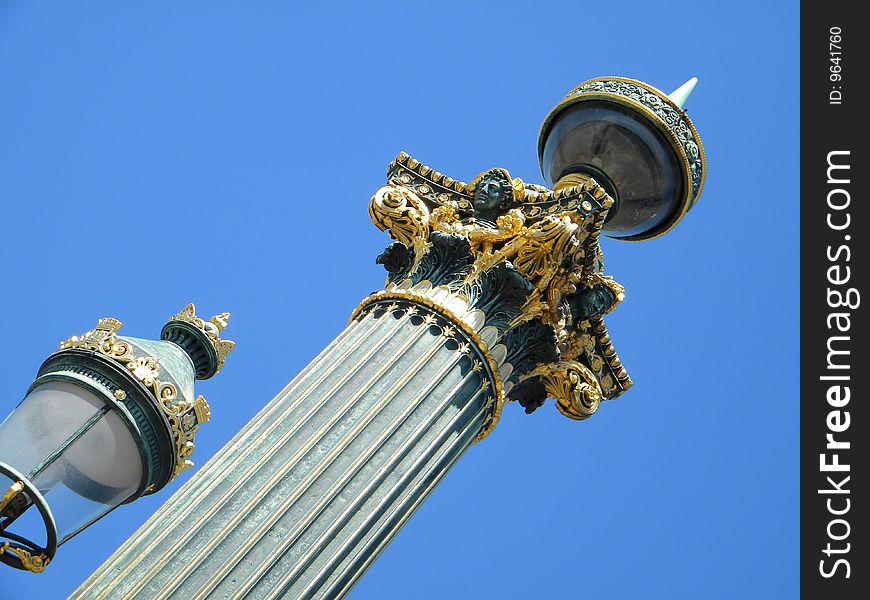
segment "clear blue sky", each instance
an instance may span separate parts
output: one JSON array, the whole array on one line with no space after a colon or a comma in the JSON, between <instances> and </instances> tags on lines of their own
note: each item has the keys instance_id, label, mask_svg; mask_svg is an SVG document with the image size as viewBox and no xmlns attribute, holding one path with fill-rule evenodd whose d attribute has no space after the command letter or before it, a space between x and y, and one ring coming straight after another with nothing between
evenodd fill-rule
<instances>
[{"instance_id":1,"label":"clear blue sky","mask_svg":"<svg viewBox=\"0 0 870 600\"><path fill-rule=\"evenodd\" d=\"M15 407L42 361L62 338L89 329L100 316L117 316L130 336L157 336L165 319L191 300L204 312L232 311L229 335L238 345L220 376L199 386L212 405L213 422L199 432L194 460L200 465L340 331L358 300L381 285L385 274L373 260L389 240L369 222L365 205L400 149L461 181L497 165L528 181L541 182L534 142L544 114L577 82L600 75L633 76L668 91L695 74L701 82L687 105L707 150L709 174L700 202L676 230L659 240L638 244L604 241L607 268L627 289L627 299L608 319L610 332L636 386L585 423L568 421L549 404L529 417L511 405L494 433L465 456L351 594L354 600L394 598L791 598L798 593L798 107L798 2L549 2L329 3L301 8L290 2L33 2L0 0L0 189L3 266L0 312L4 317L0 414ZM43 576L0 570L0 596L60 599L80 582L179 486L177 481L161 493L125 506L66 545Z\"/></svg>"}]
</instances>

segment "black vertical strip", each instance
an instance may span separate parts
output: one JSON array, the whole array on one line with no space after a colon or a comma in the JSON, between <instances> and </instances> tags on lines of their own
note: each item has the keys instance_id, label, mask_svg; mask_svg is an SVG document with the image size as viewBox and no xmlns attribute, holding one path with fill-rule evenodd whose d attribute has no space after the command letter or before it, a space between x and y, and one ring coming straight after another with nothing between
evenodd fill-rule
<instances>
[{"instance_id":1,"label":"black vertical strip","mask_svg":"<svg viewBox=\"0 0 870 600\"><path fill-rule=\"evenodd\" d=\"M867 379L868 335L865 301L867 267L866 239L870 234L867 205L867 180L870 175L867 162L868 96L864 89L868 59L866 19L859 16L860 3L811 1L801 3L801 363L801 592L806 598L866 598L868 583L867 547L870 541L866 526L868 492L869 475L866 468L867 442Z\"/></svg>"}]
</instances>

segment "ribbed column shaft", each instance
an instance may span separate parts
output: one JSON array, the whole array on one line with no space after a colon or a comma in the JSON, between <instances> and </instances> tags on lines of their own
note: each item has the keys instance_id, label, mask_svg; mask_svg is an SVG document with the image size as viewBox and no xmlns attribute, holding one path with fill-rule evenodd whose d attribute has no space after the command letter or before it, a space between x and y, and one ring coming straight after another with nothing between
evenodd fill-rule
<instances>
[{"instance_id":1,"label":"ribbed column shaft","mask_svg":"<svg viewBox=\"0 0 870 600\"><path fill-rule=\"evenodd\" d=\"M336 598L346 593L456 461L473 442L491 408L492 380L475 345L448 321L430 309L412 302L379 306L350 324L327 348L224 447L74 593L71 598L280 598Z\"/></svg>"}]
</instances>

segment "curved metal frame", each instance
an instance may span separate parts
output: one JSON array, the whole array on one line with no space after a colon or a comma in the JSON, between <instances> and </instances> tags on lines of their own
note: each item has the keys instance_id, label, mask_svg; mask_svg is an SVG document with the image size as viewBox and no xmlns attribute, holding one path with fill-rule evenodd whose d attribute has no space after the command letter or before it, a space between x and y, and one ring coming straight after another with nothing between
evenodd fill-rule
<instances>
[{"instance_id":1,"label":"curved metal frame","mask_svg":"<svg viewBox=\"0 0 870 600\"><path fill-rule=\"evenodd\" d=\"M46 530L47 544L44 548L22 536L5 531L5 528L0 528L0 536L12 541L4 543L2 547L19 549L38 560L37 564L27 565L20 555L10 554L8 550L0 551L0 562L19 569L40 573L54 557L57 549L57 529L55 521L50 509L45 499L36 487L23 475L6 463L0 462L0 473L10 479L14 483L20 481L42 517Z\"/></svg>"}]
</instances>

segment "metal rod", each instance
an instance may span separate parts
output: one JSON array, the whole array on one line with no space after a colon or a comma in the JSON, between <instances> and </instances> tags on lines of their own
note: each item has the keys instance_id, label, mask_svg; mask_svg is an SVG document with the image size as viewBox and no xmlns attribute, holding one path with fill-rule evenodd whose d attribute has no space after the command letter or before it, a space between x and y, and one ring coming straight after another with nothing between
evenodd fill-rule
<instances>
[{"instance_id":1,"label":"metal rod","mask_svg":"<svg viewBox=\"0 0 870 600\"><path fill-rule=\"evenodd\" d=\"M74 443L96 424L96 422L112 409L109 405L105 405L93 415L75 432L45 458L32 470L28 473L27 478L32 481L53 462Z\"/></svg>"}]
</instances>

